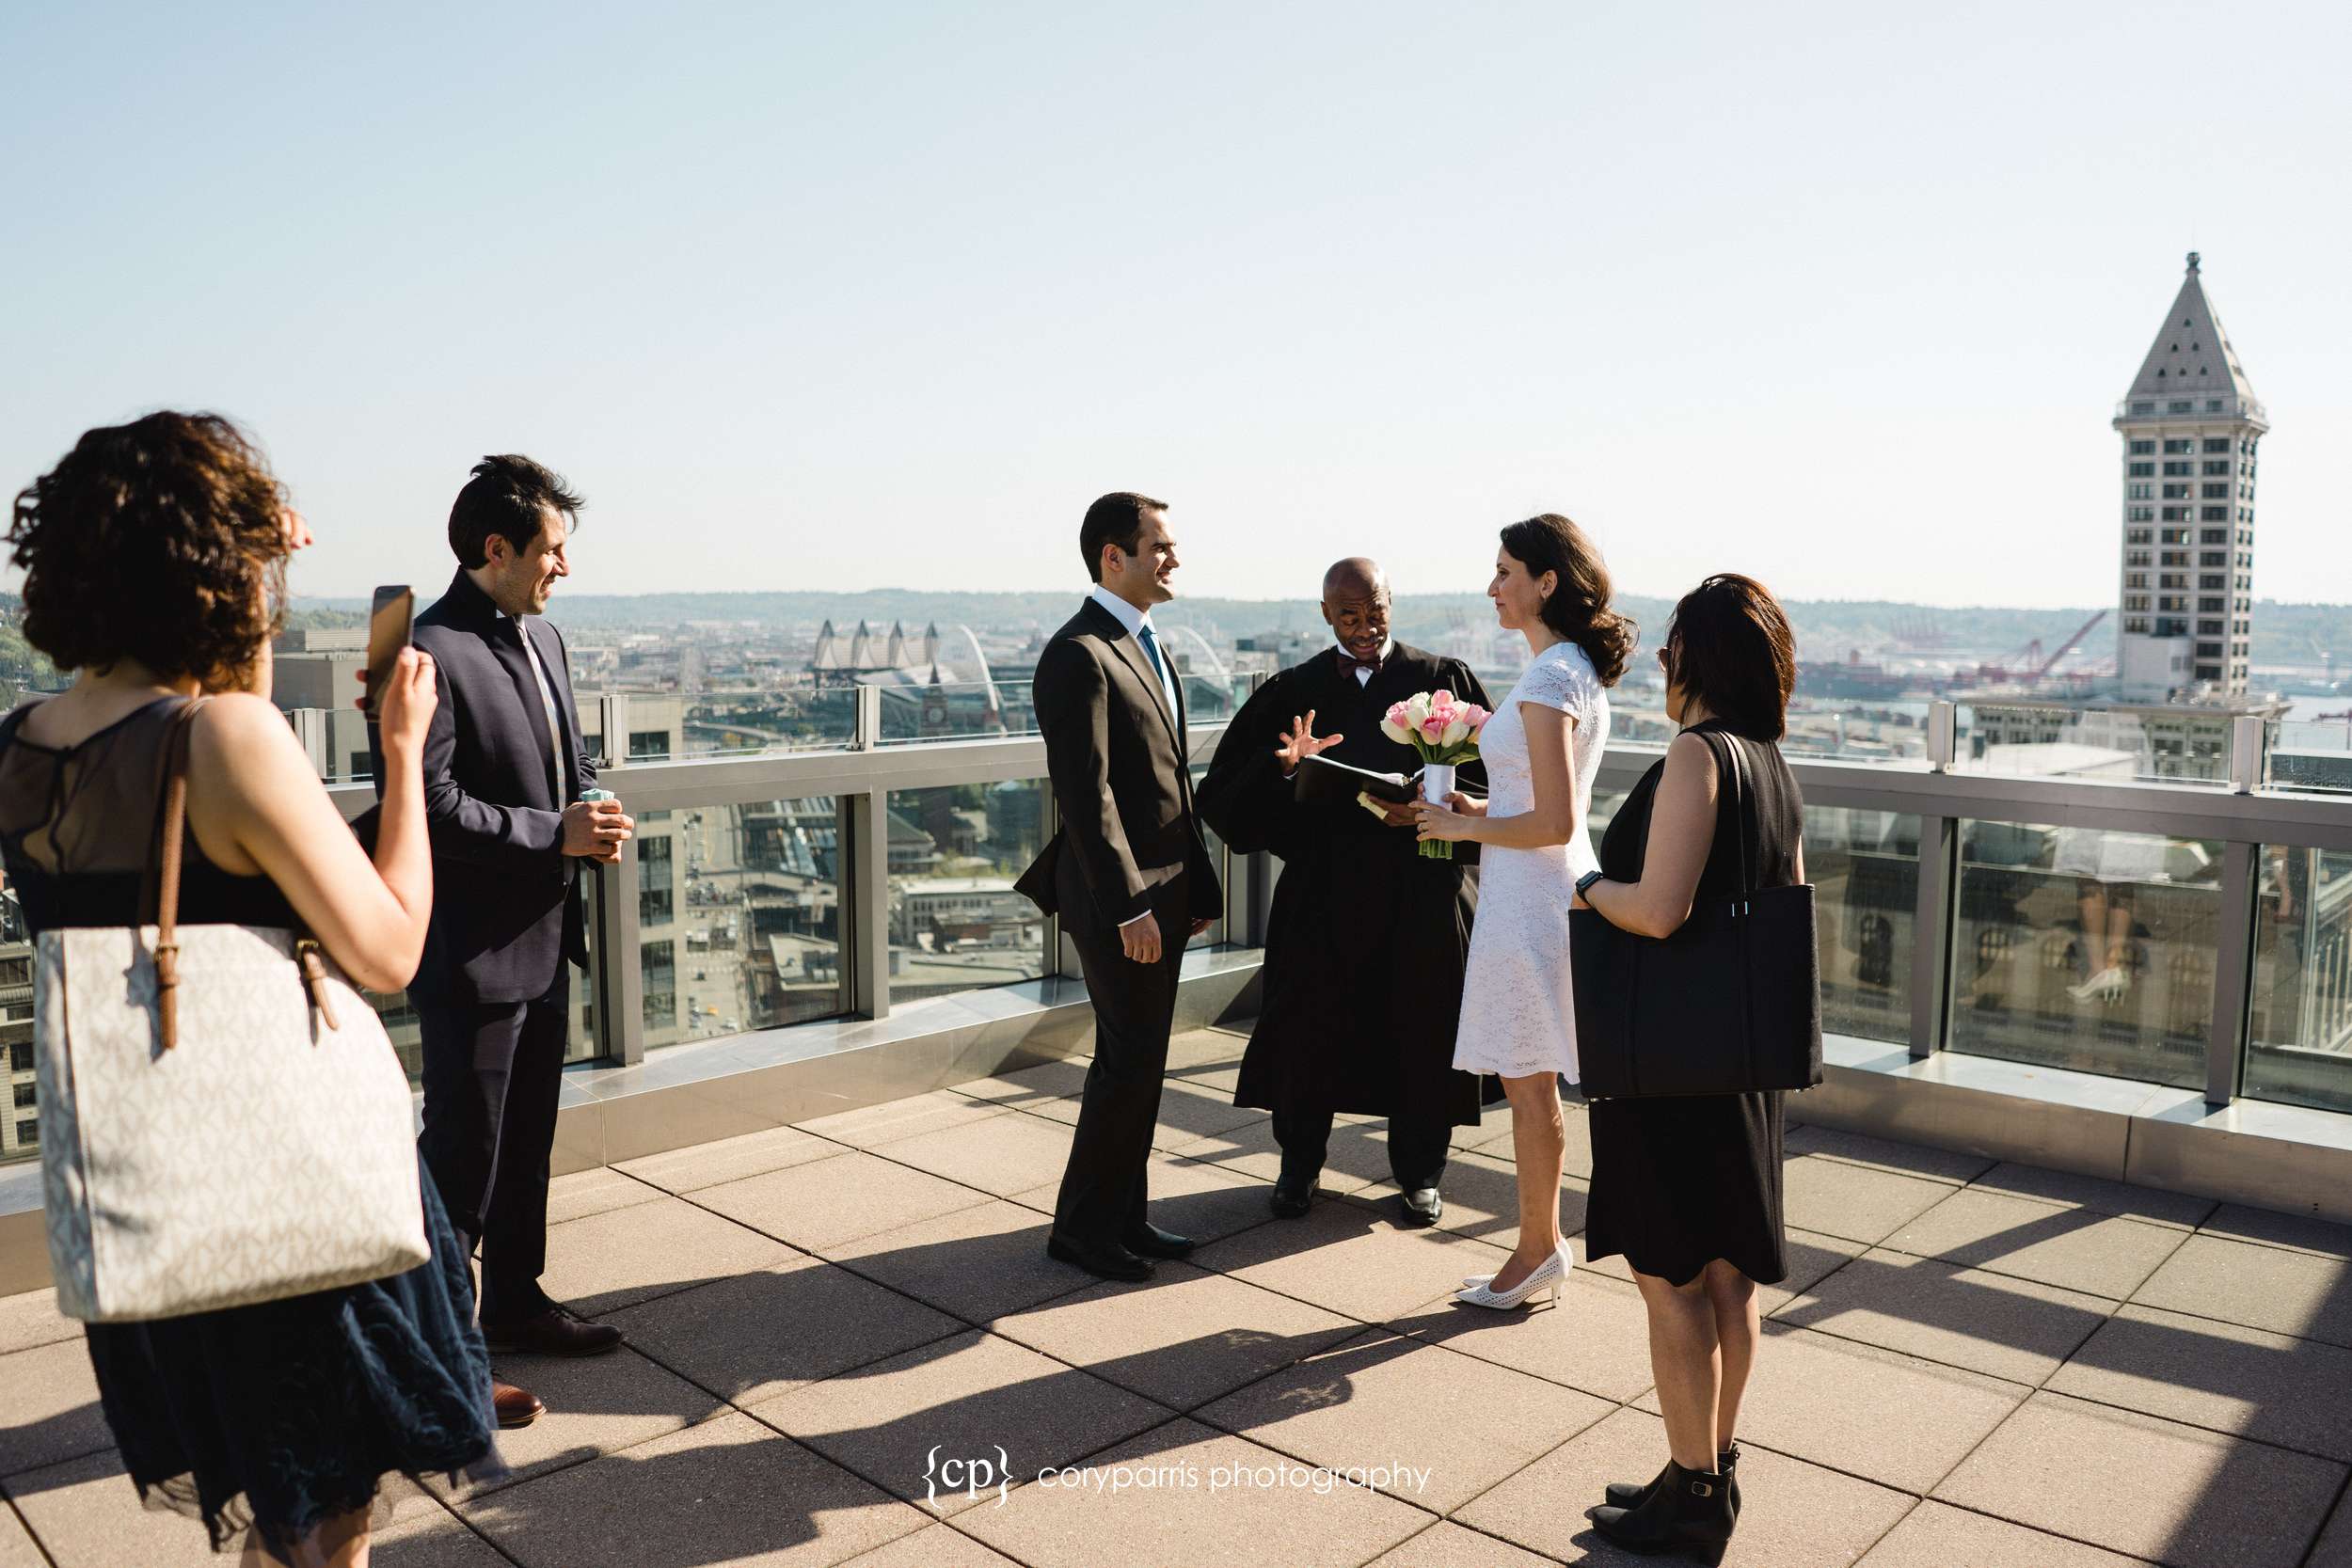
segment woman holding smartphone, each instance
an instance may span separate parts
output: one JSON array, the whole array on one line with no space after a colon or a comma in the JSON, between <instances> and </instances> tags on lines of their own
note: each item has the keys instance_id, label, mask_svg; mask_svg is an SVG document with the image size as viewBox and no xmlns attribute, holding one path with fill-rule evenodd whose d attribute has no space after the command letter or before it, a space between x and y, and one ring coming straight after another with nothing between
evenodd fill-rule
<instances>
[{"instance_id":1,"label":"woman holding smartphone","mask_svg":"<svg viewBox=\"0 0 2352 1568\"><path fill-rule=\"evenodd\" d=\"M373 858L360 848L269 695L269 643L283 619L286 557L309 535L249 439L218 416L164 413L86 434L71 452L15 499L9 538L24 578L24 637L75 679L72 689L0 719L0 856L31 928L139 926L163 785L165 748L188 705L187 830L179 908L184 922L305 927L360 987L398 991L418 967L433 895L421 777L422 746L437 700L433 661L412 647L398 652L377 706L385 791ZM469 1259L421 1163L419 1177L430 1260L409 1272L369 1283L229 1309L85 1328L103 1413L132 1480L149 1504L200 1516L217 1551L243 1543L244 1560L355 1568L367 1560L372 1505L388 1472L498 1475L488 1360L474 1317Z\"/></svg>"}]
</instances>

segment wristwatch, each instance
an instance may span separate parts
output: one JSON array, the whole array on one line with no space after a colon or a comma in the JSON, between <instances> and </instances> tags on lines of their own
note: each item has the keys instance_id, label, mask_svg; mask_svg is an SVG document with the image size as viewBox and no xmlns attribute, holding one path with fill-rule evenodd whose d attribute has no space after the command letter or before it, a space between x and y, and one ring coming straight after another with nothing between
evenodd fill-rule
<instances>
[{"instance_id":1,"label":"wristwatch","mask_svg":"<svg viewBox=\"0 0 2352 1568\"><path fill-rule=\"evenodd\" d=\"M1602 871L1597 869L1588 872L1578 879L1574 886L1577 897L1589 902L1588 892L1593 883L1603 879L1604 875Z\"/></svg>"}]
</instances>

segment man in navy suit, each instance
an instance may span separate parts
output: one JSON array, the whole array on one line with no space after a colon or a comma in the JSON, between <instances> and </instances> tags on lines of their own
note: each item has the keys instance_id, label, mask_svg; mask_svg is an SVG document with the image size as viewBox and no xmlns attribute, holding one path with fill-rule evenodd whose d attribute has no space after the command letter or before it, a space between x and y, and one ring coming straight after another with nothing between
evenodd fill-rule
<instances>
[{"instance_id":1,"label":"man in navy suit","mask_svg":"<svg viewBox=\"0 0 2352 1568\"><path fill-rule=\"evenodd\" d=\"M481 1247L480 1322L492 1351L576 1355L612 1351L622 1340L618 1329L572 1319L539 1288L545 1262L548 1168L567 1028L568 961L586 967L581 863L616 863L634 824L615 800L581 801L596 776L580 738L562 638L542 616L557 580L569 575L566 546L581 502L554 473L526 457L502 454L480 462L451 510L448 537L460 567L443 596L415 620L415 642L436 658L439 696L422 757L436 895L422 963L409 990L421 1023L424 1101L421 1149L453 1223ZM525 1425L545 1407L522 1389L500 1385L501 1424Z\"/></svg>"}]
</instances>

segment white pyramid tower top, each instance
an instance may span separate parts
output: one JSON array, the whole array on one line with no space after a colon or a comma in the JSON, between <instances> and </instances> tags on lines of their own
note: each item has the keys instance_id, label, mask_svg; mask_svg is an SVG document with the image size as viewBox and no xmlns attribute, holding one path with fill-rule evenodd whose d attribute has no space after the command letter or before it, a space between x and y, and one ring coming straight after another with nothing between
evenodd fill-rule
<instances>
[{"instance_id":1,"label":"white pyramid tower top","mask_svg":"<svg viewBox=\"0 0 2352 1568\"><path fill-rule=\"evenodd\" d=\"M2196 398L2199 412L2204 412L2206 399L2223 397L2233 400L2223 412L2262 419L2264 410L2202 285L2199 253L2189 252L2185 280L2128 392L2127 402Z\"/></svg>"}]
</instances>

